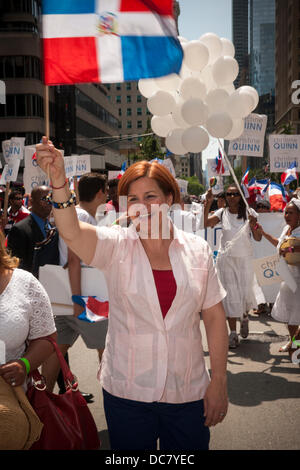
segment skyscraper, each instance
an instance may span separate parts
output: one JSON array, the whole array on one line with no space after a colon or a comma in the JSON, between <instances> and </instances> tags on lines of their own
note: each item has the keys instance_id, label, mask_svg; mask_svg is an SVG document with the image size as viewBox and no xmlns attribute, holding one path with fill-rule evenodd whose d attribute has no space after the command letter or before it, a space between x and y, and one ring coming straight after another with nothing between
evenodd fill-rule
<instances>
[{"instance_id":1,"label":"skyscraper","mask_svg":"<svg viewBox=\"0 0 300 470\"><path fill-rule=\"evenodd\" d=\"M244 84L248 83L248 0L232 0L232 38L235 48L235 57L238 62L239 66L239 74L235 82L235 86L238 87Z\"/></svg>"}]
</instances>

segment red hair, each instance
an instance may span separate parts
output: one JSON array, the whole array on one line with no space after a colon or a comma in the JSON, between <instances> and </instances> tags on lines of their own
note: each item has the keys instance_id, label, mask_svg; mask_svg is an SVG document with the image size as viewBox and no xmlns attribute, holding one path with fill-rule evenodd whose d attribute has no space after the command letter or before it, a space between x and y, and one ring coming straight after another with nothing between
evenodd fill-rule
<instances>
[{"instance_id":1,"label":"red hair","mask_svg":"<svg viewBox=\"0 0 300 470\"><path fill-rule=\"evenodd\" d=\"M132 165L128 168L120 179L118 187L118 197L123 196L127 196L129 192L129 188L132 183L142 177L147 177L155 180L160 188L167 197L170 193L173 198L172 204L176 204L180 203L180 192L179 187L175 179L166 167L156 161L152 162L145 161L141 161Z\"/></svg>"}]
</instances>

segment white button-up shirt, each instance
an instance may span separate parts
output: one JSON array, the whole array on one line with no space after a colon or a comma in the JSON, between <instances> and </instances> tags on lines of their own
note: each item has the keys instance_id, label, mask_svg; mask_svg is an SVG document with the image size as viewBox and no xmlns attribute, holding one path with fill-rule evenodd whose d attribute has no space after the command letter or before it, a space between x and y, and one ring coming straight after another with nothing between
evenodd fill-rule
<instances>
[{"instance_id":1,"label":"white button-up shirt","mask_svg":"<svg viewBox=\"0 0 300 470\"><path fill-rule=\"evenodd\" d=\"M91 265L103 271L107 283L109 298L109 323L105 349L102 360L100 375L100 383L106 391L118 397L147 402L158 401L172 403L182 403L202 399L209 383L209 375L205 365L200 328L199 312L218 303L225 297L226 293L218 279L208 244L201 238L174 228L174 238L169 249L169 256L177 287L176 295L166 317L163 318L150 263L133 224L129 229L118 226L110 227L97 227L98 240L95 253Z\"/></svg>"}]
</instances>

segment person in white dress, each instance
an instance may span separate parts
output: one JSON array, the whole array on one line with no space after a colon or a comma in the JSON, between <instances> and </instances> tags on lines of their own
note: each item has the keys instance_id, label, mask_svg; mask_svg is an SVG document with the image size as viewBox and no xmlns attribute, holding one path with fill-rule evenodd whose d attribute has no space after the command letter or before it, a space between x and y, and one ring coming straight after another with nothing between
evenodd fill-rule
<instances>
[{"instance_id":1,"label":"person in white dress","mask_svg":"<svg viewBox=\"0 0 300 470\"><path fill-rule=\"evenodd\" d=\"M204 212L204 227L214 227L217 223L221 223L222 233L216 263L218 274L222 284L228 293L223 302L230 331L229 342L229 348L235 348L239 345L239 341L236 324L238 319L241 319L240 334L244 339L248 336L249 330L248 311L257 307L257 303L254 288L254 273L251 260L253 252L251 240L251 234L256 241L261 241L262 235L257 230L257 219L258 215L252 208L247 220L246 206L241 196L238 188L234 185L230 185L225 194L227 207L219 209L209 216L209 212L213 199L212 189L207 190L206 202Z\"/></svg>"},{"instance_id":2,"label":"person in white dress","mask_svg":"<svg viewBox=\"0 0 300 470\"><path fill-rule=\"evenodd\" d=\"M4 236L0 231L0 341L4 344L5 356L0 363L0 376L9 384L14 387L23 385L26 390L27 374L38 367L53 353L53 347L51 343L43 338L50 335L56 341L56 329L49 297L41 284L31 273L18 268L18 259L9 255L6 251L4 244Z\"/></svg>"},{"instance_id":3,"label":"person in white dress","mask_svg":"<svg viewBox=\"0 0 300 470\"><path fill-rule=\"evenodd\" d=\"M280 352L288 352L292 346L292 340L299 330L300 320L300 264L296 265L289 265L289 268L297 284L297 290L294 292L290 289L286 282L282 282L271 313L272 317L278 321L287 324L290 336L290 341L279 349ZM283 231L278 239L265 232L260 225L258 231L271 243L276 246L281 256L285 256L289 252L300 253L300 246L293 246L283 249L279 248L284 240L291 237L295 237L300 239L300 199L293 198L285 208L284 216L287 225L284 227Z\"/></svg>"}]
</instances>

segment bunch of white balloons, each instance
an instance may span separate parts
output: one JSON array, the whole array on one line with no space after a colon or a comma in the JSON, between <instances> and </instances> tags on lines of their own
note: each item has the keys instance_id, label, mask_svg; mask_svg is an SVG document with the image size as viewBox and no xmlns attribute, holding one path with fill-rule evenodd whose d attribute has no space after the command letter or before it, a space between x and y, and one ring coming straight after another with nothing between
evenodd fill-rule
<instances>
[{"instance_id":1,"label":"bunch of white balloons","mask_svg":"<svg viewBox=\"0 0 300 470\"><path fill-rule=\"evenodd\" d=\"M166 138L166 146L173 154L182 155L188 152L197 153L203 151L209 143L209 134L214 137L230 140L240 137L244 129L244 120L257 106L259 99L258 93L253 87L245 86L235 89L233 82L237 78L239 71L238 63L234 57L235 49L232 42L213 33L206 33L197 40L189 41L185 38L179 37L184 53L184 56L180 73L153 79L141 79L138 83L139 92L147 99L147 107L152 114L151 125L153 131L156 135Z\"/></svg>"}]
</instances>

